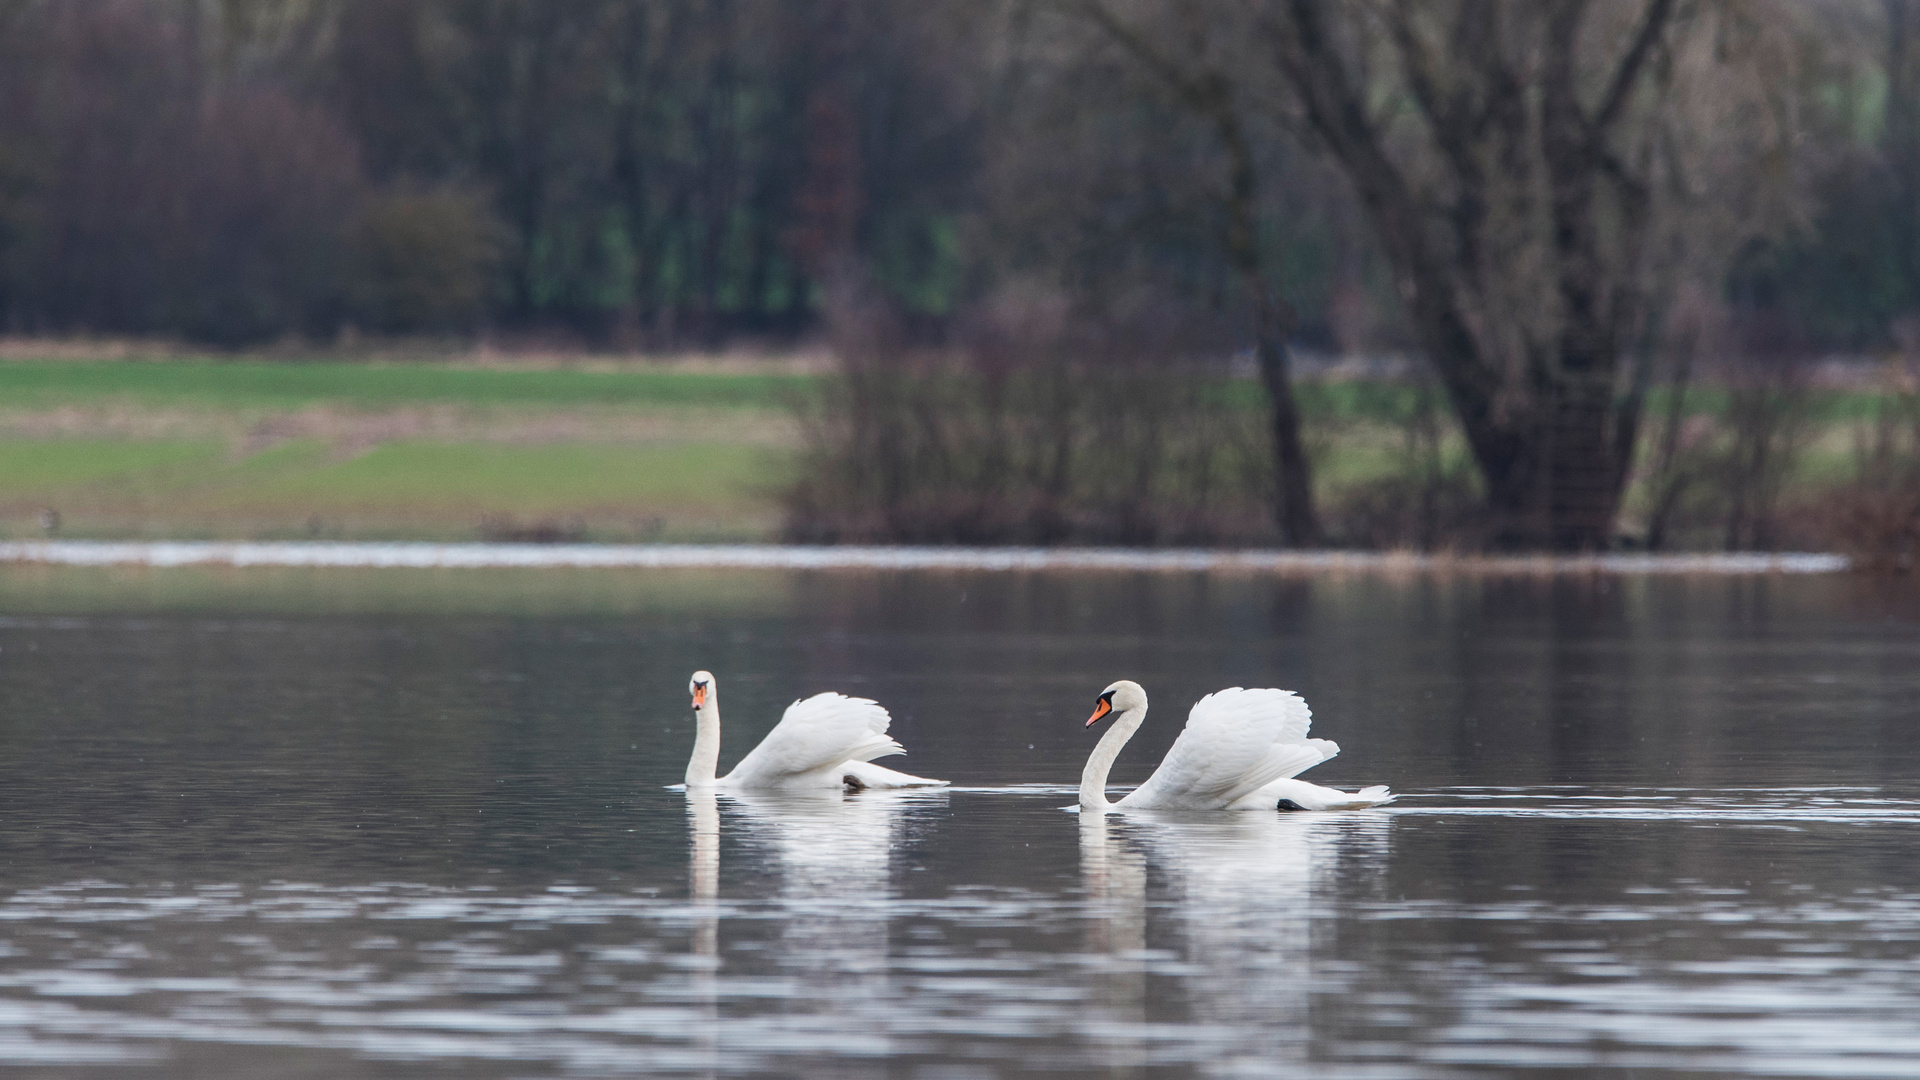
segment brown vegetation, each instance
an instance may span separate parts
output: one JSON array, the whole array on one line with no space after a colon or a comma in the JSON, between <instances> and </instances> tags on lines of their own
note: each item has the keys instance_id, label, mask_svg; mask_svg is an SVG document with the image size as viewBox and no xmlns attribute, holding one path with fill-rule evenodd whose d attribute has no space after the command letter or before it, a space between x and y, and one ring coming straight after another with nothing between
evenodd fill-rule
<instances>
[{"instance_id":1,"label":"brown vegetation","mask_svg":"<svg viewBox=\"0 0 1920 1080\"><path fill-rule=\"evenodd\" d=\"M1142 315L1128 325L1096 327L1071 321L1060 304L1007 293L966 331L964 347L938 351L905 349L883 319L848 298L836 314L844 370L805 418L808 461L804 479L789 493L788 539L804 542L1207 544L1270 539L1270 456L1255 415L1227 400L1222 369L1172 361L1164 351L1179 335L1174 325Z\"/></svg>"},{"instance_id":2,"label":"brown vegetation","mask_svg":"<svg viewBox=\"0 0 1920 1080\"><path fill-rule=\"evenodd\" d=\"M1873 421L1858 449L1858 475L1854 483L1834 493L1820 509L1836 546L1852 557L1857 568L1872 572L1912 572L1920 568L1920 361L1910 354L1888 368L1885 393Z\"/></svg>"}]
</instances>

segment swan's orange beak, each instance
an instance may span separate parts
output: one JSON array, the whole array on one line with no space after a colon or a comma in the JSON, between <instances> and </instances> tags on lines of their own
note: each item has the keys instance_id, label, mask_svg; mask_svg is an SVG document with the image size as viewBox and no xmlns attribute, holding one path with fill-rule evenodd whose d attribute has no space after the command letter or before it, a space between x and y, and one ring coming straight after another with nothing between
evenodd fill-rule
<instances>
[{"instance_id":1,"label":"swan's orange beak","mask_svg":"<svg viewBox=\"0 0 1920 1080\"><path fill-rule=\"evenodd\" d=\"M1086 723L1085 727L1091 727L1109 714L1113 709L1108 699L1102 698L1097 702L1096 709Z\"/></svg>"},{"instance_id":2,"label":"swan's orange beak","mask_svg":"<svg viewBox=\"0 0 1920 1080\"><path fill-rule=\"evenodd\" d=\"M692 700L692 708L698 710L703 707L707 692L706 686L702 685L694 686Z\"/></svg>"}]
</instances>

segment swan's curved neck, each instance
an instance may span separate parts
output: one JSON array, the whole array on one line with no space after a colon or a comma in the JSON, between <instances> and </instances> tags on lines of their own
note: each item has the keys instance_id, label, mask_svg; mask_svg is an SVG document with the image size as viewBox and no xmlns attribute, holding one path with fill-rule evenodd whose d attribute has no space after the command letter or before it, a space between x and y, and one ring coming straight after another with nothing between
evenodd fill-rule
<instances>
[{"instance_id":1,"label":"swan's curved neck","mask_svg":"<svg viewBox=\"0 0 1920 1080\"><path fill-rule=\"evenodd\" d=\"M1086 810L1104 810L1113 805L1106 799L1105 790L1109 772L1119 753L1141 724L1146 711L1145 707L1123 711L1114 716L1111 727L1096 746L1084 767L1079 794L1079 805Z\"/></svg>"},{"instance_id":2,"label":"swan's curved neck","mask_svg":"<svg viewBox=\"0 0 1920 1080\"><path fill-rule=\"evenodd\" d=\"M685 777L687 787L711 787L716 781L718 756L720 745L720 720L717 701L717 687L709 685L703 705L696 713L697 730L695 743Z\"/></svg>"}]
</instances>

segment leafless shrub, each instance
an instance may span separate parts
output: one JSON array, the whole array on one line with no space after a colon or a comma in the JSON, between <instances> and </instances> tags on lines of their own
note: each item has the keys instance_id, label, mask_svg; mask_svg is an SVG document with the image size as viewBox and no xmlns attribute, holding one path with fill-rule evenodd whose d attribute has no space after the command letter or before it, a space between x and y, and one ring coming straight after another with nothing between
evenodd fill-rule
<instances>
[{"instance_id":1,"label":"leafless shrub","mask_svg":"<svg viewBox=\"0 0 1920 1080\"><path fill-rule=\"evenodd\" d=\"M1010 290L982 307L955 350L913 350L893 345L880 315L855 316L856 300L843 301L841 349L845 369L804 419L809 458L805 478L789 492L787 535L801 542L1213 544L1270 539L1270 473L1258 410L1235 398L1236 388L1219 365L1170 357L1152 344L1161 336L1149 313L1119 327L1078 321L1042 289Z\"/></svg>"},{"instance_id":2,"label":"leafless shrub","mask_svg":"<svg viewBox=\"0 0 1920 1080\"><path fill-rule=\"evenodd\" d=\"M1830 530L1836 546L1851 558L1856 570L1871 573L1894 573L1911 572L1920 560L1920 485L1896 490L1877 490L1866 488L1840 492L1830 497L1827 512Z\"/></svg>"},{"instance_id":3,"label":"leafless shrub","mask_svg":"<svg viewBox=\"0 0 1920 1080\"><path fill-rule=\"evenodd\" d=\"M1422 371L1405 394L1395 394L1385 414L1399 434L1399 444L1393 448L1395 468L1389 475L1345 488L1325 500L1330 533L1341 543L1361 548L1428 551L1480 549L1490 542L1483 495L1476 486L1469 463L1463 458L1448 458L1448 439L1458 434L1431 376ZM1403 388L1389 386L1382 389L1392 392Z\"/></svg>"},{"instance_id":4,"label":"leafless shrub","mask_svg":"<svg viewBox=\"0 0 1920 1080\"><path fill-rule=\"evenodd\" d=\"M1664 331L1655 345L1649 363L1665 362L1664 408L1660 410L1651 456L1645 465L1649 502L1644 540L1645 548L1655 552L1667 547L1670 528L1681 502L1700 481L1703 471L1700 450L1712 425L1691 414L1689 408L1697 359L1723 325L1724 308L1703 296L1697 288L1681 288Z\"/></svg>"},{"instance_id":5,"label":"leafless shrub","mask_svg":"<svg viewBox=\"0 0 1920 1080\"><path fill-rule=\"evenodd\" d=\"M1457 470L1435 478L1400 473L1352 488L1328 505L1328 517L1337 537L1349 546L1375 550L1472 551L1488 547L1481 495L1469 475Z\"/></svg>"},{"instance_id":6,"label":"leafless shrub","mask_svg":"<svg viewBox=\"0 0 1920 1080\"><path fill-rule=\"evenodd\" d=\"M1780 530L1779 505L1784 480L1792 468L1809 426L1800 360L1803 354L1777 319L1763 316L1752 319L1743 329L1745 360L1730 376L1726 420L1730 442L1721 458L1718 479L1727 501L1723 546L1726 550L1771 549L1777 545Z\"/></svg>"},{"instance_id":7,"label":"leafless shrub","mask_svg":"<svg viewBox=\"0 0 1920 1080\"><path fill-rule=\"evenodd\" d=\"M1646 548L1653 550L1715 546L1728 550L1773 550L1785 544L1811 542L1804 529L1794 528L1789 483L1814 427L1804 362L1807 348L1777 311L1763 310L1732 318L1719 302L1697 301L1676 305L1676 317L1663 345L1669 368L1664 400L1651 435L1651 451L1642 474Z\"/></svg>"},{"instance_id":8,"label":"leafless shrub","mask_svg":"<svg viewBox=\"0 0 1920 1080\"><path fill-rule=\"evenodd\" d=\"M1853 558L1856 569L1876 573L1910 572L1920 565L1920 362L1910 324L1903 328L1907 352L1889 363L1873 420L1862 432L1856 450L1857 473L1854 484L1828 495L1821 518L1829 523L1833 544Z\"/></svg>"}]
</instances>

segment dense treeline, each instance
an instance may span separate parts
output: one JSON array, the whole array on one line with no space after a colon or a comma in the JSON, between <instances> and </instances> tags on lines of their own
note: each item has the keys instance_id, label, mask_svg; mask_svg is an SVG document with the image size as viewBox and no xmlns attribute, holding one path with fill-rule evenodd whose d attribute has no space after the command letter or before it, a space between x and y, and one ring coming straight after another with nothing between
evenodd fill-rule
<instances>
[{"instance_id":1,"label":"dense treeline","mask_svg":"<svg viewBox=\"0 0 1920 1080\"><path fill-rule=\"evenodd\" d=\"M434 332L475 328L560 329L591 339L708 343L734 332L802 331L815 320L825 282L857 260L906 311L943 315L958 298L957 222L972 175L973 130L957 99L963 73L942 69L978 56L970 20L905 4L756 0L0 0L0 319L13 333L151 332L235 345L295 333L326 340L346 325L376 332Z\"/></svg>"},{"instance_id":2,"label":"dense treeline","mask_svg":"<svg viewBox=\"0 0 1920 1080\"><path fill-rule=\"evenodd\" d=\"M1240 4L911 3L854 0L0 0L0 324L13 333L150 332L235 344L299 333L326 340L347 324L373 333L542 327L642 345L817 328L830 291L850 274L923 328L942 329L997 287L1043 279L1095 308L1232 309L1236 266L1224 243L1228 157L1209 118L1079 10L1135 17L1147 38L1202 51L1206 73L1232 75L1257 62L1228 53ZM1920 307L1920 17L1905 0L1830 0L1726 20L1720 48L1768 35L1780 96L1723 105L1767 107L1795 141L1767 164L1787 192L1722 273L1730 301L1782 309L1810 348L1866 350L1892 343L1898 321ZM1303 115L1246 115L1240 134L1259 169L1251 206L1263 270L1289 306L1292 339L1331 350L1415 345L1374 229ZM1731 157L1670 178L1708 198ZM1211 331L1207 346L1246 339L1245 320ZM1396 93L1385 55L1374 93ZM1243 95L1285 91L1244 79Z\"/></svg>"}]
</instances>

